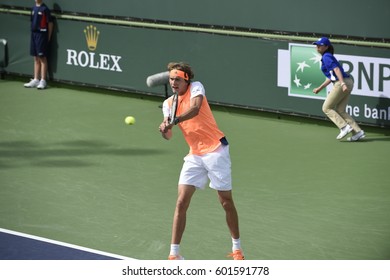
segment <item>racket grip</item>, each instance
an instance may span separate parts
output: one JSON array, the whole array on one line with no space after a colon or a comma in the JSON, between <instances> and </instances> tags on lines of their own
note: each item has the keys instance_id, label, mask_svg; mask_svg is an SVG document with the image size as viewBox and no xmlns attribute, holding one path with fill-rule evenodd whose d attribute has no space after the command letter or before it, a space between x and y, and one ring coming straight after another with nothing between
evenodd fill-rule
<instances>
[{"instance_id":1,"label":"racket grip","mask_svg":"<svg viewBox=\"0 0 390 280\"><path fill-rule=\"evenodd\" d=\"M229 145L229 144L225 136L221 138L220 141L222 144L222 145L226 145L224 146L228 145Z\"/></svg>"},{"instance_id":2,"label":"racket grip","mask_svg":"<svg viewBox=\"0 0 390 280\"><path fill-rule=\"evenodd\" d=\"M172 122L174 125L177 125L180 121L181 120L177 117L175 117Z\"/></svg>"}]
</instances>

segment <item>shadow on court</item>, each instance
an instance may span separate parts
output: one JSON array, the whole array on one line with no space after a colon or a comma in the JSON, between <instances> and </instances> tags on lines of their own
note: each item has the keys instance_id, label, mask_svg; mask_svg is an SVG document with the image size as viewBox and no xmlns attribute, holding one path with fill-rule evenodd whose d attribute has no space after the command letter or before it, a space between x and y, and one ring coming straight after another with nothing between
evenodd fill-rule
<instances>
[{"instance_id":1,"label":"shadow on court","mask_svg":"<svg viewBox=\"0 0 390 280\"><path fill-rule=\"evenodd\" d=\"M28 162L37 167L43 166L52 167L85 167L95 165L94 161L86 161L85 159L91 156L117 156L124 157L155 156L165 154L164 150L146 147L144 148L118 148L107 142L88 140L84 140L82 141L72 141L53 143L26 141L0 142L0 159L4 159L14 161L18 159ZM7 168L7 163L3 163L0 168Z\"/></svg>"}]
</instances>

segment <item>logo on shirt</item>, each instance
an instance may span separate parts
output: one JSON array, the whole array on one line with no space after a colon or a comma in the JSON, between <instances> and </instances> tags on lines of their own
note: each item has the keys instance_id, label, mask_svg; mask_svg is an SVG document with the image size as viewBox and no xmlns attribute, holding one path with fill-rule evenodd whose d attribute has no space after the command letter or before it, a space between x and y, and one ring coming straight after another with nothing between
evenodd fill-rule
<instances>
[{"instance_id":1,"label":"logo on shirt","mask_svg":"<svg viewBox=\"0 0 390 280\"><path fill-rule=\"evenodd\" d=\"M117 55L102 53L97 53L99 39L101 34L97 27L92 25L88 25L83 31L86 42L86 45L89 51L80 51L73 49L67 49L67 65L85 68L89 68L99 70L103 70L117 72L122 72L120 61L122 57Z\"/></svg>"}]
</instances>

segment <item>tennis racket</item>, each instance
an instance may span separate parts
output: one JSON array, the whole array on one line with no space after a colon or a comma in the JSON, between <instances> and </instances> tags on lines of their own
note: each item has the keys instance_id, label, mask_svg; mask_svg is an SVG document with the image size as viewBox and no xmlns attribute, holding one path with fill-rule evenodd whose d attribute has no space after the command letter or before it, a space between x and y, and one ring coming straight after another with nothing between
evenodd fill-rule
<instances>
[{"instance_id":1,"label":"tennis racket","mask_svg":"<svg viewBox=\"0 0 390 280\"><path fill-rule=\"evenodd\" d=\"M179 94L175 93L173 94L173 98L171 110L169 118L169 124L173 124L176 116L176 114L178 103L178 95Z\"/></svg>"}]
</instances>

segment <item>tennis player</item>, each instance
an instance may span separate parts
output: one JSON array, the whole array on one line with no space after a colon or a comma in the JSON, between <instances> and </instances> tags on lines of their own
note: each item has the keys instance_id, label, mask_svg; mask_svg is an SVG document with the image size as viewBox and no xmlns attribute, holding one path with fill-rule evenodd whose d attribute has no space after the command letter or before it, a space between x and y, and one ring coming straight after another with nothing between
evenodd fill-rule
<instances>
[{"instance_id":1,"label":"tennis player","mask_svg":"<svg viewBox=\"0 0 390 280\"><path fill-rule=\"evenodd\" d=\"M228 254L235 260L244 260L244 255L241 247L238 216L232 195L231 162L228 142L224 134L218 127L208 103L203 85L199 82L192 82L194 75L190 66L185 63L168 63L169 82L173 92L178 93L178 104L173 123L168 122L172 104L172 96L163 102L163 122L158 126L163 137L168 140L172 137L172 126L177 125L180 129L190 149L189 154L185 157L178 184L178 195L173 219L172 234L169 260L180 260L184 259L180 254L180 245L186 224L186 214L193 195L197 189L204 189L206 184L210 181L209 186L217 191L218 197L226 214L226 219L232 240L232 253Z\"/></svg>"},{"instance_id":2,"label":"tennis player","mask_svg":"<svg viewBox=\"0 0 390 280\"><path fill-rule=\"evenodd\" d=\"M334 48L330 41L327 37L323 37L312 44L316 46L317 50L322 56L321 63L322 61L321 69L326 78L324 82L318 87L313 89L313 93L316 94L333 82L333 87L323 104L322 110L327 116L340 130L340 134L335 138L339 140L345 137L348 133L352 132L354 134L346 140L350 141L357 141L364 138L365 134L364 132L355 121L346 111L346 107L354 85L352 78L346 73L338 61L334 56Z\"/></svg>"}]
</instances>

